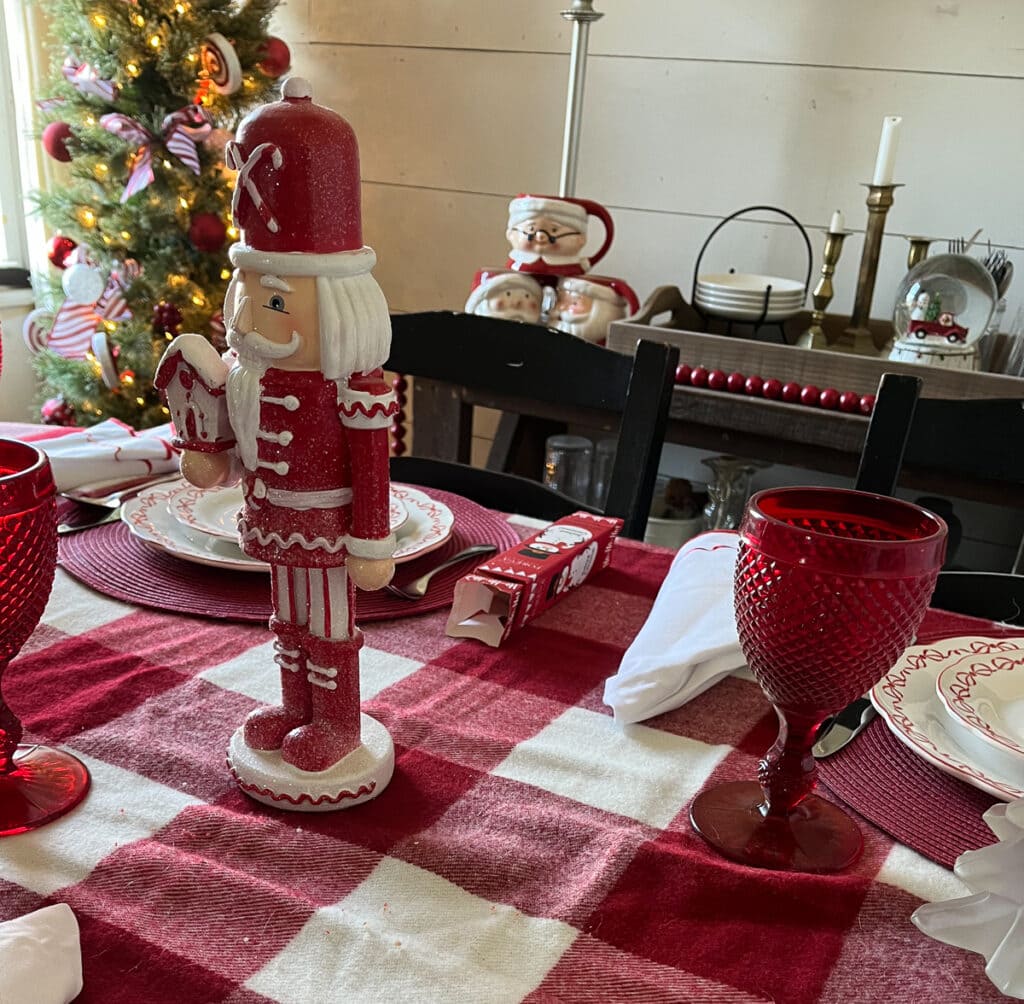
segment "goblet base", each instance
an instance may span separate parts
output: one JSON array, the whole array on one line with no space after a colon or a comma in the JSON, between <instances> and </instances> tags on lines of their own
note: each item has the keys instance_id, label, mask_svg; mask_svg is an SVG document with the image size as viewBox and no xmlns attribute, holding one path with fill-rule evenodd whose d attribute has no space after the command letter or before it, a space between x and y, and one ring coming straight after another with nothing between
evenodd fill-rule
<instances>
[{"instance_id":1,"label":"goblet base","mask_svg":"<svg viewBox=\"0 0 1024 1004\"><path fill-rule=\"evenodd\" d=\"M14 770L0 775L0 836L14 835L35 830L71 810L86 796L90 783L90 776L86 767L78 758L67 752L43 746L18 746L14 755Z\"/></svg>"},{"instance_id":2,"label":"goblet base","mask_svg":"<svg viewBox=\"0 0 1024 1004\"><path fill-rule=\"evenodd\" d=\"M859 857L863 848L863 837L856 823L837 806L815 795L809 795L786 816L768 816L761 810L766 798L761 787L756 781L729 782L702 792L692 803L690 814L691 823L698 834L726 857L751 866L778 870L816 873L840 871L852 865Z\"/></svg>"}]
</instances>

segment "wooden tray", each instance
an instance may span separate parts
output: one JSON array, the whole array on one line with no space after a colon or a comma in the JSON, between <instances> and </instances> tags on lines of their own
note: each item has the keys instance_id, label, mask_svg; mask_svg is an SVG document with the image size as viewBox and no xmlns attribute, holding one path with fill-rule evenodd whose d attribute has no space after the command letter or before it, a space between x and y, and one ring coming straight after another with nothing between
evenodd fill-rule
<instances>
[{"instance_id":1,"label":"wooden tray","mask_svg":"<svg viewBox=\"0 0 1024 1004\"><path fill-rule=\"evenodd\" d=\"M863 394L875 393L882 375L888 372L904 373L920 377L923 381L922 396L940 398L1024 398L1024 379L1001 374L947 370L828 350L803 348L678 329L675 325L687 319L686 305L676 287L660 287L647 299L637 318L653 317L671 310L674 316L668 325L652 325L631 320L612 323L607 346L618 351L631 353L638 338L652 338L680 346L680 361L689 365L778 379ZM774 407L793 407L761 399L763 404Z\"/></svg>"}]
</instances>

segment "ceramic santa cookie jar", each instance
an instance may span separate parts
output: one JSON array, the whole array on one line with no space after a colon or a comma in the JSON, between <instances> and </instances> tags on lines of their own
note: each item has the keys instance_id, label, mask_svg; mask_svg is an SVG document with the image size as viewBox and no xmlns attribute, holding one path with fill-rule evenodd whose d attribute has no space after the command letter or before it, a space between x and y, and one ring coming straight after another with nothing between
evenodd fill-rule
<instances>
[{"instance_id":1,"label":"ceramic santa cookie jar","mask_svg":"<svg viewBox=\"0 0 1024 1004\"><path fill-rule=\"evenodd\" d=\"M555 284L555 277L583 275L606 255L614 236L614 227L609 213L603 206L591 200L541 195L521 194L510 201L506 235L511 249L506 267L511 270L531 274ZM597 252L590 258L584 257L583 252L588 236L588 221L591 216L599 219L605 230L604 240Z\"/></svg>"},{"instance_id":2,"label":"ceramic santa cookie jar","mask_svg":"<svg viewBox=\"0 0 1024 1004\"><path fill-rule=\"evenodd\" d=\"M371 273L376 255L362 243L358 151L352 128L339 115L313 102L308 82L293 77L283 84L282 101L260 107L243 121L227 152L228 164L238 171L232 210L242 237L228 252L235 270L224 305L229 350L222 359L201 335L182 335L170 344L157 371L157 385L164 392L183 449L182 474L201 488L242 481L244 503L238 526L244 553L271 565L274 649L281 690L281 704L254 711L230 739L228 766L245 793L278 808L318 811L349 807L378 795L391 779L394 747L386 728L360 711L359 658L362 637L353 620L354 589L378 589L391 579L395 541L389 526L388 431L398 406L380 371L391 347L388 305Z\"/></svg>"},{"instance_id":3,"label":"ceramic santa cookie jar","mask_svg":"<svg viewBox=\"0 0 1024 1004\"><path fill-rule=\"evenodd\" d=\"M490 317L533 323L540 323L543 295L543 287L534 277L522 273L482 269L476 273L472 290L465 306L465 312Z\"/></svg>"},{"instance_id":4,"label":"ceramic santa cookie jar","mask_svg":"<svg viewBox=\"0 0 1024 1004\"><path fill-rule=\"evenodd\" d=\"M564 278L559 281L556 301L549 319L550 326L598 344L604 344L607 338L609 325L634 313L639 309L639 301L633 289L621 279L588 275L580 277Z\"/></svg>"}]
</instances>

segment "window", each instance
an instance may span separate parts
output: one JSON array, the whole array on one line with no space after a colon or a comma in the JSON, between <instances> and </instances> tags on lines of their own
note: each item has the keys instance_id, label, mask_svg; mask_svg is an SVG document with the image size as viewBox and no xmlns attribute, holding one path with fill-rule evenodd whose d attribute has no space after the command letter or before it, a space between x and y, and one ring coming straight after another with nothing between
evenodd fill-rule
<instances>
[{"instance_id":1,"label":"window","mask_svg":"<svg viewBox=\"0 0 1024 1004\"><path fill-rule=\"evenodd\" d=\"M38 144L31 138L35 123L32 85L38 77L30 63L30 51L35 37L36 15L17 0L3 0L0 9L0 269L16 266L24 269L45 264L44 229L37 215L30 215L31 206L25 197L27 192L39 186Z\"/></svg>"}]
</instances>

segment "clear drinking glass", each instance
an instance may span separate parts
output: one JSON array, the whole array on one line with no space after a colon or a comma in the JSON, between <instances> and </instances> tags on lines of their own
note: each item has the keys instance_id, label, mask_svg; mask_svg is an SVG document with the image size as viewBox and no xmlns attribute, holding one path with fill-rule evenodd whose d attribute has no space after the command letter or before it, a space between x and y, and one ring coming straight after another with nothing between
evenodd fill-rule
<instances>
[{"instance_id":1,"label":"clear drinking glass","mask_svg":"<svg viewBox=\"0 0 1024 1004\"><path fill-rule=\"evenodd\" d=\"M608 492L616 458L617 448L617 440L613 438L606 438L598 441L595 447L590 484L590 504L603 510L607 502Z\"/></svg>"},{"instance_id":2,"label":"clear drinking glass","mask_svg":"<svg viewBox=\"0 0 1024 1004\"><path fill-rule=\"evenodd\" d=\"M55 487L48 459L39 449L27 444L0 438L0 685L6 668L35 629L51 592L57 555ZM6 704L0 688L0 837L33 830L70 810L84 797L90 783L87 767L71 754L39 745L19 745L23 732L20 720Z\"/></svg>"},{"instance_id":3,"label":"clear drinking glass","mask_svg":"<svg viewBox=\"0 0 1024 1004\"><path fill-rule=\"evenodd\" d=\"M750 865L791 871L824 872L845 869L859 857L864 842L857 824L838 806L813 794L817 772L811 748L821 722L870 689L891 668L913 638L925 612L944 558L947 530L941 518L909 502L855 491L801 487L767 490L752 496L742 522L734 583L735 610L740 644L751 670L775 709L780 723L779 737L761 762L758 781L731 782L705 790L691 804L691 822L699 834L725 856Z\"/></svg>"},{"instance_id":4,"label":"clear drinking glass","mask_svg":"<svg viewBox=\"0 0 1024 1004\"><path fill-rule=\"evenodd\" d=\"M704 510L704 524L706 530L733 530L739 526L751 488L752 479L755 473L768 465L763 462L748 460L732 456L724 455L704 459L702 463L711 468L714 477L707 483L708 501Z\"/></svg>"},{"instance_id":5,"label":"clear drinking glass","mask_svg":"<svg viewBox=\"0 0 1024 1004\"><path fill-rule=\"evenodd\" d=\"M592 461L594 449L593 444L588 438L570 435L556 435L547 438L545 463L543 481L545 485L582 502L586 502L589 496Z\"/></svg>"}]
</instances>

